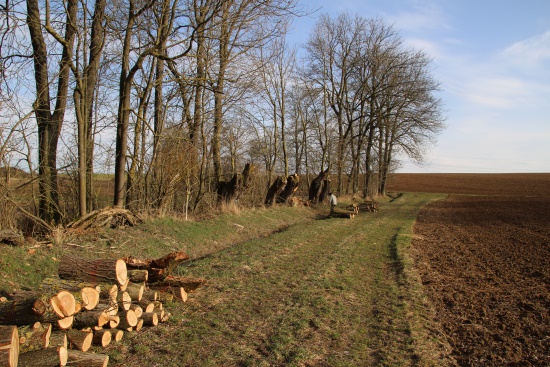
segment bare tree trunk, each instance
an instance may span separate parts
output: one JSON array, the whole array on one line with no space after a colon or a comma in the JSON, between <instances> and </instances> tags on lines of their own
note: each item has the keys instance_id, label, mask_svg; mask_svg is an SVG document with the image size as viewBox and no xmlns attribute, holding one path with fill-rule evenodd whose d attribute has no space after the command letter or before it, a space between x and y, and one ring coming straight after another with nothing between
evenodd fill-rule
<instances>
[{"instance_id":1,"label":"bare tree trunk","mask_svg":"<svg viewBox=\"0 0 550 367\"><path fill-rule=\"evenodd\" d=\"M76 21L77 1L71 0L67 1L67 10L65 30L65 34L63 38L55 33L49 23L49 14L46 14L46 30L55 37L62 46L62 54L59 68L56 99L53 114L50 110L50 99L48 69L48 52L45 40L42 34L41 17L37 0L27 0L27 24L29 29L33 51L34 72L36 88L35 114L38 126L39 150L39 173L40 177L39 186L40 195L39 204L39 215L46 223L59 222L61 217L60 213L57 180L57 146L67 104L70 66L74 44L75 31L74 22Z\"/></svg>"}]
</instances>

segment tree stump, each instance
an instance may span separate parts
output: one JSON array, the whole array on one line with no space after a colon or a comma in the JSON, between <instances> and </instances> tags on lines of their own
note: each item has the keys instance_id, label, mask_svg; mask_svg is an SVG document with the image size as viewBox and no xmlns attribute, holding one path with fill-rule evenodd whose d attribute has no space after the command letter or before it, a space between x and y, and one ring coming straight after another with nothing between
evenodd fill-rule
<instances>
[{"instance_id":1,"label":"tree stump","mask_svg":"<svg viewBox=\"0 0 550 367\"><path fill-rule=\"evenodd\" d=\"M272 206L275 202L277 197L285 187L287 183L287 179L281 176L278 176L270 187L267 193L264 203L267 206Z\"/></svg>"}]
</instances>

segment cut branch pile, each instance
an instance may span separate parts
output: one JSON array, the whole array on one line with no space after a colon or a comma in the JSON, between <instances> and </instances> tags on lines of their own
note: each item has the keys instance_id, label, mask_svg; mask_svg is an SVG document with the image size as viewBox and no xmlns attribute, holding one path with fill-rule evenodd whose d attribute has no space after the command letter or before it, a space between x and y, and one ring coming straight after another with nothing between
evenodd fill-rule
<instances>
[{"instance_id":1,"label":"cut branch pile","mask_svg":"<svg viewBox=\"0 0 550 367\"><path fill-rule=\"evenodd\" d=\"M77 220L68 224L66 228L73 229L107 228L115 228L125 226L135 226L143 220L138 216L127 209L116 207L108 207L102 209L93 211Z\"/></svg>"},{"instance_id":2,"label":"cut branch pile","mask_svg":"<svg viewBox=\"0 0 550 367\"><path fill-rule=\"evenodd\" d=\"M203 285L205 281L201 278L186 278L170 275L176 266L190 257L181 252L173 252L158 259L142 260L131 257L124 259L85 259L68 256L61 258L58 271L59 277L46 278L36 291L22 291L11 294L9 298L0 303L0 366L29 366L38 367L61 366L107 366L109 357L100 353L86 353L93 345L104 347L113 341L120 342L125 332L139 331L143 327L152 327L167 320L170 314L164 310L163 302L177 300L186 302L188 293Z\"/></svg>"}]
</instances>

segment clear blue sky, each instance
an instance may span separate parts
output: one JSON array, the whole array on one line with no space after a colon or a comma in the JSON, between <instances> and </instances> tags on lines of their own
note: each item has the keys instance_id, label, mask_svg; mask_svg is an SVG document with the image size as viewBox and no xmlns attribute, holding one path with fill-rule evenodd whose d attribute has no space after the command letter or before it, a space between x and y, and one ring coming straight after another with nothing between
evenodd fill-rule
<instances>
[{"instance_id":1,"label":"clear blue sky","mask_svg":"<svg viewBox=\"0 0 550 367\"><path fill-rule=\"evenodd\" d=\"M550 172L550 0L300 0L303 6L311 10L322 8L310 16L297 19L288 38L288 42L305 43L318 15L326 13L336 16L339 12L346 11L366 17L380 17L397 29L406 44L425 51L433 60L433 75L442 85L441 97L445 105L447 126L427 155L426 164L420 167L411 163L404 157L401 172Z\"/></svg>"}]
</instances>

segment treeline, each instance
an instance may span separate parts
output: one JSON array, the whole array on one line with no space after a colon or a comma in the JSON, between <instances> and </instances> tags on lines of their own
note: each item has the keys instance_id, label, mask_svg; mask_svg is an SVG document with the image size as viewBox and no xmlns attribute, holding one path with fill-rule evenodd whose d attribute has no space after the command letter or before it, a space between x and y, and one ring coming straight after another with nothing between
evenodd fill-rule
<instances>
[{"instance_id":1,"label":"treeline","mask_svg":"<svg viewBox=\"0 0 550 367\"><path fill-rule=\"evenodd\" d=\"M265 177L261 183L264 194L277 176L294 174L310 177L329 167L335 178L333 189L339 193L384 194L387 175L396 166L395 156L400 152L421 161L423 151L443 126L442 104L437 95L439 84L431 76L430 61L424 52L406 47L397 30L380 19L368 19L346 13L334 17L321 15L304 46L297 49L285 39L292 23L309 13L295 0L87 0L8 0L1 5L0 44L1 77L0 156L2 167L16 167L31 173L28 182L39 182L28 210L47 223L66 223L99 207L97 172L113 172L112 205L139 210L198 211L215 203L218 184L239 174L247 162L254 163L254 175ZM13 186L9 185L9 169L4 169L3 199L13 197ZM60 172L72 178L73 190L60 185ZM64 202L78 203L75 211L68 210ZM185 201L173 200L176 194Z\"/></svg>"}]
</instances>

